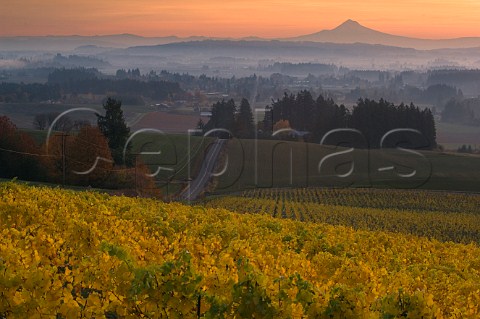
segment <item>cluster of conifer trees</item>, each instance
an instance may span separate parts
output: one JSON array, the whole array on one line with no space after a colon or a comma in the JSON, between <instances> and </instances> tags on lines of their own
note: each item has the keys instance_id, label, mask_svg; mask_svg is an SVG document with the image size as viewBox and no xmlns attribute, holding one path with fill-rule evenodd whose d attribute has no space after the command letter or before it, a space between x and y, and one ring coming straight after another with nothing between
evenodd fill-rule
<instances>
[{"instance_id":1,"label":"cluster of conifer trees","mask_svg":"<svg viewBox=\"0 0 480 319\"><path fill-rule=\"evenodd\" d=\"M213 105L211 120L203 127L205 131L215 128L223 128L229 130L238 138L250 138L255 136L255 128L265 134L256 136L267 137L278 128L286 126L298 132L308 142L319 143L326 134L334 129L347 128L355 129L364 135L369 148L379 148L383 137L390 131L398 129L405 129L411 131L417 131L421 134L411 134L405 138L409 143L429 149L436 147L436 132L434 118L430 108L422 109L412 104L408 105L404 104L396 105L382 99L378 101L366 99L360 99L352 109L337 104L330 98L326 98L321 95L315 99L309 91L305 90L295 94L285 94L282 99L275 100L267 109L264 120L255 127L253 120L252 111L247 100L243 99L238 110L233 100L219 102ZM421 138L421 141L412 141L412 138Z\"/></svg>"}]
</instances>

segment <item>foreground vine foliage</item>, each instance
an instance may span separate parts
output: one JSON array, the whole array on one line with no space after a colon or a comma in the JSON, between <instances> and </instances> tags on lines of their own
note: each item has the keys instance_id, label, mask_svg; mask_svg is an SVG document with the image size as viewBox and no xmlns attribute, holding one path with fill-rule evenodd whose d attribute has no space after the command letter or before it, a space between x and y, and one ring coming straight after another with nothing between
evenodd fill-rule
<instances>
[{"instance_id":1,"label":"foreground vine foliage","mask_svg":"<svg viewBox=\"0 0 480 319\"><path fill-rule=\"evenodd\" d=\"M279 219L259 214L236 214L227 210L162 203L152 200L109 196L93 192L78 192L5 183L0 185L0 318L345 318L477 318L480 314L480 248L474 244L464 245L401 234L356 230L346 227Z\"/></svg>"}]
</instances>

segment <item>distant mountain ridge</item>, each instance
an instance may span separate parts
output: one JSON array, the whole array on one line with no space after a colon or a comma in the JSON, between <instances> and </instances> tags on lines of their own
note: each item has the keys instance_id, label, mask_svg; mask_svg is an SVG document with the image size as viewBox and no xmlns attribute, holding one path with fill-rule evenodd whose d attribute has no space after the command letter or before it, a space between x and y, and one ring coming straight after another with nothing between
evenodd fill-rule
<instances>
[{"instance_id":1,"label":"distant mountain ridge","mask_svg":"<svg viewBox=\"0 0 480 319\"><path fill-rule=\"evenodd\" d=\"M200 36L182 37L173 36L157 37L146 37L130 34L121 34L94 36L81 36L77 35L67 36L34 36L0 37L0 51L72 51L80 47L95 46L103 50L114 49L122 49L130 47L163 45L173 43L210 40L249 41L260 41L312 42L321 43L350 44L358 43L373 44L405 48L413 48L419 50L466 48L473 48L480 47L480 37L445 39L419 39L389 34L368 28L353 20L348 20L331 30L324 30L316 33L287 38L267 39L254 36L239 38L220 38Z\"/></svg>"},{"instance_id":2,"label":"distant mountain ridge","mask_svg":"<svg viewBox=\"0 0 480 319\"><path fill-rule=\"evenodd\" d=\"M209 39L206 37L198 36L194 36L186 38L181 38L176 36L156 37L146 37L130 34L115 34L113 35L89 36L81 36L77 35L67 36L29 36L7 37L0 37L0 51L34 51L38 50L47 51L71 51L77 48L93 47L97 47L105 49L114 49L125 48L133 46L155 45L189 41L195 41Z\"/></svg>"},{"instance_id":3,"label":"distant mountain ridge","mask_svg":"<svg viewBox=\"0 0 480 319\"><path fill-rule=\"evenodd\" d=\"M277 53L282 54L289 53L300 56L304 54L332 54L330 55L345 54L350 55L352 50L354 50L359 53L370 54L391 54L395 55L402 54L407 55L414 54L417 50L409 48L401 48L389 46L358 43L349 44L283 41L274 40L266 41L238 40L234 41L230 40L223 40L209 39L207 40L171 43L151 46L139 46L116 50L114 53L123 54L145 55L168 54L176 54L180 52L196 54L234 56L244 54L250 54L254 56L264 54L269 55Z\"/></svg>"},{"instance_id":4,"label":"distant mountain ridge","mask_svg":"<svg viewBox=\"0 0 480 319\"><path fill-rule=\"evenodd\" d=\"M365 27L356 21L350 19L331 30L324 30L313 34L281 39L283 40L294 41L324 42L349 44L356 43L375 44L424 50L451 48L465 48L480 47L480 37L455 38L451 39L424 39L407 37L389 34Z\"/></svg>"}]
</instances>

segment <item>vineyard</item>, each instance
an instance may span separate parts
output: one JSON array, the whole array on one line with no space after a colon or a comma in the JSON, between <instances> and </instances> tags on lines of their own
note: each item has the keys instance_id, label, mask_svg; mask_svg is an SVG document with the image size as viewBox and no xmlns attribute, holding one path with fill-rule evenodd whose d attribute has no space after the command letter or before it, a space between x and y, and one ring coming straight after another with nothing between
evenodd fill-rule
<instances>
[{"instance_id":1,"label":"vineyard","mask_svg":"<svg viewBox=\"0 0 480 319\"><path fill-rule=\"evenodd\" d=\"M0 318L295 318L478 318L480 314L480 248L475 244L462 244L391 232L359 230L348 227L276 218L263 214L238 214L224 209L159 202L154 200L111 196L90 191L80 192L3 183L0 188ZM275 215L306 220L321 213L306 209L312 204L333 216L329 209L348 212L339 219L372 211L371 215L364 215L363 220L367 226L374 222L377 214L386 209L385 218L392 217L390 211L408 214L399 207L392 207L394 201L403 196L386 194L368 207L369 198L351 198L351 207L334 205L335 195L330 195L330 203L319 204L317 196L311 196L303 207L292 196L305 196L299 189L281 200L275 193L249 193L257 199L226 198L213 200L209 205L225 205L241 211L262 212ZM467 198L462 202L440 194L431 211L422 197L410 199L417 205L409 214L433 214L443 211L438 219L456 215L461 209L463 218L476 216L475 198ZM406 215L395 222L406 222L410 217ZM446 219L444 228L455 221ZM457 227L468 227L466 222Z\"/></svg>"},{"instance_id":2,"label":"vineyard","mask_svg":"<svg viewBox=\"0 0 480 319\"><path fill-rule=\"evenodd\" d=\"M459 243L480 243L480 195L472 194L437 192L414 190L349 189L341 189L313 188L311 189L269 189L244 191L240 196L228 196L208 200L205 205L212 208L220 207L243 213L261 213L275 217L353 227L357 229L366 230L398 232L436 239L442 241L451 241Z\"/></svg>"}]
</instances>

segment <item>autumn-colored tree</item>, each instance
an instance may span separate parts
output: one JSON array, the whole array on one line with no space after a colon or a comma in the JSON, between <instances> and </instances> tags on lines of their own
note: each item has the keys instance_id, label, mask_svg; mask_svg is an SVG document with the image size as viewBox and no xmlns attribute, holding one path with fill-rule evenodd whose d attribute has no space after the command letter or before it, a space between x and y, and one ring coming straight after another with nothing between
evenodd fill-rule
<instances>
[{"instance_id":1,"label":"autumn-colored tree","mask_svg":"<svg viewBox=\"0 0 480 319\"><path fill-rule=\"evenodd\" d=\"M42 156L40 149L32 138L25 133L19 131L15 125L11 121L8 117L2 116L0 119L0 176L6 178L12 178L16 177L20 179L29 180L44 180L45 173L40 160Z\"/></svg>"},{"instance_id":2,"label":"autumn-colored tree","mask_svg":"<svg viewBox=\"0 0 480 319\"><path fill-rule=\"evenodd\" d=\"M138 158L134 160L135 166L130 168L116 167L105 183L105 188L118 190L113 194L132 196L152 197L161 198L161 192L155 183L155 178L152 174L151 170Z\"/></svg>"},{"instance_id":3,"label":"autumn-colored tree","mask_svg":"<svg viewBox=\"0 0 480 319\"><path fill-rule=\"evenodd\" d=\"M61 183L63 179L64 169L65 164L65 182L70 185L89 186L98 188L117 189L122 193L133 196L152 196L159 197L160 193L155 184L154 178L147 166L142 163L139 158L136 162L136 166L128 168L128 167L115 165L111 155L107 140L99 129L88 125L81 128L78 135L70 135L66 136L61 134L54 135L49 139L48 148L48 152L49 156L46 165L49 169L51 180L57 183Z\"/></svg>"},{"instance_id":4,"label":"autumn-colored tree","mask_svg":"<svg viewBox=\"0 0 480 319\"><path fill-rule=\"evenodd\" d=\"M88 126L84 126L73 140L67 149L70 162L70 166L74 175L74 179L79 184L101 187L112 171L114 163L107 140L102 133L97 127Z\"/></svg>"},{"instance_id":5,"label":"autumn-colored tree","mask_svg":"<svg viewBox=\"0 0 480 319\"><path fill-rule=\"evenodd\" d=\"M273 133L276 138L283 139L289 139L290 135L290 128L291 130L290 122L287 120L278 120L273 126Z\"/></svg>"},{"instance_id":6,"label":"autumn-colored tree","mask_svg":"<svg viewBox=\"0 0 480 319\"><path fill-rule=\"evenodd\" d=\"M50 175L55 182L61 182L65 173L65 183L86 186L99 187L103 187L110 174L113 172L113 161L108 144L107 140L97 127L85 126L80 129L78 135L63 136L60 134L55 135L50 138L48 146L48 152L51 157L49 168L50 168Z\"/></svg>"},{"instance_id":7,"label":"autumn-colored tree","mask_svg":"<svg viewBox=\"0 0 480 319\"><path fill-rule=\"evenodd\" d=\"M288 120L279 120L274 124L273 129L274 132L278 131L282 129L289 129L291 128L290 124Z\"/></svg>"}]
</instances>

